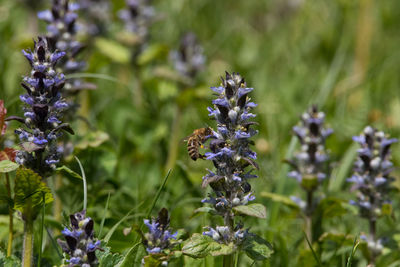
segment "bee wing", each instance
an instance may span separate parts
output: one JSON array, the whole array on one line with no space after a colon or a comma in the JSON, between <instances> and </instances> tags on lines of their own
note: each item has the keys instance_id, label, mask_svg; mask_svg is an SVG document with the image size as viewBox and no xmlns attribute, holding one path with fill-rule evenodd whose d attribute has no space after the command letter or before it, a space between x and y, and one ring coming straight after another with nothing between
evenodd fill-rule
<instances>
[{"instance_id":1,"label":"bee wing","mask_svg":"<svg viewBox=\"0 0 400 267\"><path fill-rule=\"evenodd\" d=\"M180 140L181 143L187 143L190 139L193 135L194 137L194 133L191 134L185 137Z\"/></svg>"}]
</instances>

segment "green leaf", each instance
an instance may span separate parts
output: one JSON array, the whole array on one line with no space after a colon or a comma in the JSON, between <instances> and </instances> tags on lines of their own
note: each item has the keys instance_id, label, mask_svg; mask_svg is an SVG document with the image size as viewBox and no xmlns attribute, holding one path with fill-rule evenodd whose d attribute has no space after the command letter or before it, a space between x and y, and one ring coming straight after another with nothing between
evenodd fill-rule
<instances>
[{"instance_id":1,"label":"green leaf","mask_svg":"<svg viewBox=\"0 0 400 267\"><path fill-rule=\"evenodd\" d=\"M351 267L352 265L353 258L358 246L359 246L360 243L357 241L358 237L356 236L354 239L352 250L352 251L349 256L346 267Z\"/></svg>"},{"instance_id":2,"label":"green leaf","mask_svg":"<svg viewBox=\"0 0 400 267\"><path fill-rule=\"evenodd\" d=\"M145 65L158 58L160 58L167 53L168 49L163 45L159 44L154 44L152 45L151 45L144 51L140 54L137 60L139 65Z\"/></svg>"},{"instance_id":3,"label":"green leaf","mask_svg":"<svg viewBox=\"0 0 400 267\"><path fill-rule=\"evenodd\" d=\"M190 218L193 218L202 213L206 213L215 214L215 209L212 209L214 208L204 206L204 207L197 208L193 213Z\"/></svg>"},{"instance_id":4,"label":"green leaf","mask_svg":"<svg viewBox=\"0 0 400 267\"><path fill-rule=\"evenodd\" d=\"M81 138L80 142L75 145L75 148L82 150L84 150L90 147L90 148L94 148L98 147L109 139L109 135L105 132L99 131L93 131L91 132L90 132L82 138Z\"/></svg>"},{"instance_id":5,"label":"green leaf","mask_svg":"<svg viewBox=\"0 0 400 267\"><path fill-rule=\"evenodd\" d=\"M236 249L233 244L225 245L226 244L221 244L213 240L211 237L196 233L190 239L183 247L182 250L183 254L195 258L201 258L205 257L209 255L216 256L225 255L229 255L233 253Z\"/></svg>"},{"instance_id":6,"label":"green leaf","mask_svg":"<svg viewBox=\"0 0 400 267\"><path fill-rule=\"evenodd\" d=\"M154 267L163 266L162 262L169 262L170 260L170 255L162 254L164 253L161 253L157 254L150 254L144 257L143 256L144 263L144 267Z\"/></svg>"},{"instance_id":7,"label":"green leaf","mask_svg":"<svg viewBox=\"0 0 400 267\"><path fill-rule=\"evenodd\" d=\"M134 245L134 246L130 248L126 255L124 256L122 260L116 267L127 267L136 266L134 263L140 263L140 259L139 258L143 257L145 255L143 251L143 256L141 255L140 250L141 246L141 242L139 242Z\"/></svg>"},{"instance_id":8,"label":"green leaf","mask_svg":"<svg viewBox=\"0 0 400 267\"><path fill-rule=\"evenodd\" d=\"M321 243L329 241L334 243L339 244L343 246L351 245L353 242L353 236L340 233L325 232L318 239Z\"/></svg>"},{"instance_id":9,"label":"green leaf","mask_svg":"<svg viewBox=\"0 0 400 267\"><path fill-rule=\"evenodd\" d=\"M382 206L381 211L381 215L385 215L390 216L392 215L393 211L392 205L389 203L384 203Z\"/></svg>"},{"instance_id":10,"label":"green leaf","mask_svg":"<svg viewBox=\"0 0 400 267\"><path fill-rule=\"evenodd\" d=\"M239 206L237 206L232 209L241 214L259 218L264 219L266 218L266 209L264 205L258 203L254 203L256 204L252 204Z\"/></svg>"},{"instance_id":11,"label":"green leaf","mask_svg":"<svg viewBox=\"0 0 400 267\"><path fill-rule=\"evenodd\" d=\"M311 176L311 175L309 176L304 176L301 181L301 187L302 187L307 191L312 191L316 189L318 187L319 183L318 178L315 176Z\"/></svg>"},{"instance_id":12,"label":"green leaf","mask_svg":"<svg viewBox=\"0 0 400 267\"><path fill-rule=\"evenodd\" d=\"M123 256L117 253L111 253L110 248L108 247L103 247L103 251L97 250L96 252L99 263L99 267L114 267L122 260Z\"/></svg>"},{"instance_id":13,"label":"green leaf","mask_svg":"<svg viewBox=\"0 0 400 267\"><path fill-rule=\"evenodd\" d=\"M64 173L68 175L67 176L74 178L76 178L82 180L82 176L77 173L66 166L64 165L62 166L57 168L56 171L60 173Z\"/></svg>"},{"instance_id":14,"label":"green leaf","mask_svg":"<svg viewBox=\"0 0 400 267\"><path fill-rule=\"evenodd\" d=\"M16 163L12 161L8 160L2 160L4 161L0 161L0 173L7 173L15 170L18 169L19 165Z\"/></svg>"},{"instance_id":15,"label":"green leaf","mask_svg":"<svg viewBox=\"0 0 400 267\"><path fill-rule=\"evenodd\" d=\"M131 56L130 50L117 42L110 39L101 38L97 38L95 44L96 48L104 55L108 57L112 60L119 63L126 64L130 62Z\"/></svg>"},{"instance_id":16,"label":"green leaf","mask_svg":"<svg viewBox=\"0 0 400 267\"><path fill-rule=\"evenodd\" d=\"M261 196L272 200L272 201L280 203L285 205L291 208L295 209L299 209L299 206L290 198L279 194L268 192L261 192L260 194Z\"/></svg>"},{"instance_id":17,"label":"green leaf","mask_svg":"<svg viewBox=\"0 0 400 267\"><path fill-rule=\"evenodd\" d=\"M53 199L50 188L44 183L39 175L31 170L20 166L16 173L14 194L14 208L24 213L27 211L28 205L39 208L43 201L43 195L44 193L45 204L52 203Z\"/></svg>"},{"instance_id":18,"label":"green leaf","mask_svg":"<svg viewBox=\"0 0 400 267\"><path fill-rule=\"evenodd\" d=\"M346 209L344 204L347 204L342 200L337 198L331 197L327 197L329 198L324 198L319 204L317 209L317 213L324 218L330 218L340 216L347 213L347 209Z\"/></svg>"},{"instance_id":19,"label":"green leaf","mask_svg":"<svg viewBox=\"0 0 400 267\"><path fill-rule=\"evenodd\" d=\"M249 234L246 239L243 245L242 246L243 249L250 258L256 261L260 261L265 260L269 258L273 252L273 248L272 248L271 244L262 238L254 234Z\"/></svg>"},{"instance_id":20,"label":"green leaf","mask_svg":"<svg viewBox=\"0 0 400 267\"><path fill-rule=\"evenodd\" d=\"M21 266L21 262L18 258L13 255L10 257L6 257L6 253L5 255L1 250L0 253L0 266L5 267L12 267Z\"/></svg>"}]
</instances>

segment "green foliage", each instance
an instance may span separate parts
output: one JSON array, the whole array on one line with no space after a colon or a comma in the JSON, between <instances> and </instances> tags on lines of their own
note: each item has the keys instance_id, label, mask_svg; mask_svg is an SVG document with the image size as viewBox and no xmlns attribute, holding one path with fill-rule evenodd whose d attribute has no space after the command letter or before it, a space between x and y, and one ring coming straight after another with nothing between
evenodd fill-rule
<instances>
[{"instance_id":1,"label":"green foliage","mask_svg":"<svg viewBox=\"0 0 400 267\"><path fill-rule=\"evenodd\" d=\"M240 214L250 216L259 218L264 219L266 218L267 214L265 206L259 203L253 203L253 204L237 206L233 208L233 210Z\"/></svg>"},{"instance_id":2,"label":"green foliage","mask_svg":"<svg viewBox=\"0 0 400 267\"><path fill-rule=\"evenodd\" d=\"M98 38L95 44L98 50L104 55L108 57L112 60L119 63L125 64L129 63L131 55L131 54L128 48L126 48L117 42L112 40L102 38Z\"/></svg>"},{"instance_id":3,"label":"green foliage","mask_svg":"<svg viewBox=\"0 0 400 267\"><path fill-rule=\"evenodd\" d=\"M62 166L57 168L56 171L60 173L66 174L69 177L78 179L82 180L82 176L77 173L66 166L64 165Z\"/></svg>"},{"instance_id":4,"label":"green foliage","mask_svg":"<svg viewBox=\"0 0 400 267\"><path fill-rule=\"evenodd\" d=\"M242 246L243 249L250 258L256 261L262 261L267 259L270 258L273 253L273 249L271 244L262 238L254 234L249 234L244 243Z\"/></svg>"},{"instance_id":5,"label":"green foliage","mask_svg":"<svg viewBox=\"0 0 400 267\"><path fill-rule=\"evenodd\" d=\"M99 263L99 267L113 267L117 265L122 259L122 257L120 254L116 253L112 253L109 247L101 247L104 249L101 251L99 250L96 252Z\"/></svg>"},{"instance_id":6,"label":"green foliage","mask_svg":"<svg viewBox=\"0 0 400 267\"><path fill-rule=\"evenodd\" d=\"M209 256L207 255L218 256L225 255L229 255L235 252L237 250L233 244L221 244L213 240L211 237L196 233L192 235L192 236L184 245L182 249L182 254L195 258L201 258Z\"/></svg>"},{"instance_id":7,"label":"green foliage","mask_svg":"<svg viewBox=\"0 0 400 267\"><path fill-rule=\"evenodd\" d=\"M400 4L398 0L374 1L349 1L343 0L321 1L236 1L234 5L228 0L182 1L153 1L157 17L151 29L148 46L138 54L138 62L131 62L137 51L138 37L123 31L117 13L125 4L123 0L112 1L113 7L107 33L88 41L81 57L87 61L87 70L66 77L82 78L96 85L98 89L80 93L76 101L80 105L79 120L70 123L75 135L68 138L75 144L73 154L81 159L87 178L87 212L95 221L95 232L99 233L99 224L103 225L100 238L105 236L109 249L102 254L101 266L140 264L146 253L135 230L124 236L123 229L142 224L142 220L151 209L169 208L171 212L171 225L174 229L183 228L190 234L201 232L203 226L211 223L210 209L200 208L200 200L208 193L200 187L204 169L212 166L209 162L198 160L195 164L188 156L184 142L178 144L177 163L167 184L159 189L166 174L166 164L176 106L182 107L178 139L182 139L205 124L208 118L206 109L212 98L209 86L217 86L224 71L239 71L255 89L252 98L259 104L255 110L259 133L254 143L261 171L256 173L260 178L251 182L256 199L267 208L266 219L246 218L245 224L251 231L273 244L273 254L265 257L272 249L262 242L253 244L266 252L241 252L237 266L316 266L316 261L302 234L304 220L299 215L300 207L291 200L290 196L306 197L296 181L287 178L288 166L281 160L289 158L298 144L291 137L291 128L310 104L315 103L327 114L326 123L336 131L326 145L331 151L331 175L315 195L319 202L313 219L319 234L311 244L324 266L347 266L351 254L351 266L366 266L369 255L365 242L360 242L354 254L353 237L370 230L367 222L357 217L358 209L347 202L355 197L346 181L350 174L358 147L350 140L367 124L386 130L394 137L400 137L399 45ZM38 23L36 12L50 7L50 1L2 0L0 7L0 35L3 41L0 47L0 94L10 115L23 116L19 95L23 93L20 76L31 69L19 51L32 46L32 39L46 30L43 23ZM176 72L168 58L168 52L179 47L179 36L186 31L194 31L203 45L207 60L205 70L195 79L186 79ZM384 254L377 259L376 267L399 266L400 226L393 218L400 218L399 194L395 192L391 206L385 205L377 226L377 237L389 237ZM82 208L83 191L78 164L67 158L58 171L64 178L62 187L56 191L54 177L46 177L46 184L62 199L64 218ZM222 257L203 257L221 249L216 243L192 246L188 240L176 248L203 256L199 260L186 256L171 262L169 266L222 266ZM18 196L20 209L29 198L22 199L30 193L40 209L40 190L50 193L40 178L33 179L32 191L23 191L21 180L10 171L11 184ZM50 238L45 238L42 267L58 265L60 261ZM3 248L7 242L8 226L8 209L3 201L0 206L0 242ZM1 138L0 150L11 144L16 147L19 142L13 131L18 127L16 122L8 122L6 134ZM52 233L62 229L64 221L54 221L52 205L46 205L45 227ZM21 239L22 225L15 212L13 253L17 256L22 249ZM394 166L400 166L400 151L398 143L392 147ZM395 185L399 189L400 169L394 169ZM371 3L368 15L362 19L364 3ZM142 90L142 105L136 105L139 84ZM0 199L9 198L3 185L0 190ZM2 162L7 171L17 167L9 162ZM31 143L22 143L27 149L34 149ZM38 243L35 237L35 255L37 259ZM253 264L254 257L264 260ZM361 65L362 73L357 73Z\"/></svg>"},{"instance_id":8,"label":"green foliage","mask_svg":"<svg viewBox=\"0 0 400 267\"><path fill-rule=\"evenodd\" d=\"M35 210L39 210L44 199L45 204L51 203L53 199L50 188L43 182L41 177L33 171L29 169L20 166L16 173L14 193L14 208L18 210L24 214L31 211L33 215L37 212L28 210L29 209L34 208Z\"/></svg>"},{"instance_id":9,"label":"green foliage","mask_svg":"<svg viewBox=\"0 0 400 267\"><path fill-rule=\"evenodd\" d=\"M21 266L21 261L16 256L6 257L6 254L2 251L0 249L0 266L5 267L12 267Z\"/></svg>"},{"instance_id":10,"label":"green foliage","mask_svg":"<svg viewBox=\"0 0 400 267\"><path fill-rule=\"evenodd\" d=\"M14 170L18 169L19 165L16 163L9 160L4 160L0 161L0 173L6 173L14 171Z\"/></svg>"}]
</instances>

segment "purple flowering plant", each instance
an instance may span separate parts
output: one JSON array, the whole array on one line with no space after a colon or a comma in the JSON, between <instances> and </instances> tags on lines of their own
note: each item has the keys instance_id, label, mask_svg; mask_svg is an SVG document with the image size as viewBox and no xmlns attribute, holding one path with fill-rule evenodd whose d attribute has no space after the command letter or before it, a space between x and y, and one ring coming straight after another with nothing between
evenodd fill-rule
<instances>
[{"instance_id":1,"label":"purple flowering plant","mask_svg":"<svg viewBox=\"0 0 400 267\"><path fill-rule=\"evenodd\" d=\"M306 230L309 240L313 240L312 229L312 217L318 205L319 200L315 198L315 193L324 180L329 176L329 168L327 164L329 159L329 155L325 147L326 140L334 131L330 128L325 128L324 124L325 118L325 114L318 110L317 106L313 105L308 111L302 114L300 123L293 127L293 133L297 138L300 143L301 147L300 151L296 152L293 159L286 160L291 166L293 170L288 173L288 177L296 179L299 184L306 194L306 200L293 196L290 198L297 204L304 214L306 219Z\"/></svg>"},{"instance_id":2,"label":"purple flowering plant","mask_svg":"<svg viewBox=\"0 0 400 267\"><path fill-rule=\"evenodd\" d=\"M369 235L362 235L363 240L366 241L370 254L368 257L370 264L375 264L376 257L381 254L384 247L384 238L378 238L377 233L377 220L385 215L392 216L392 202L390 196L390 192L394 189L392 185L394 178L391 173L394 168L391 158L391 145L397 142L397 139L391 138L385 133L370 126L366 126L360 136L354 136L353 141L359 144L358 155L354 164L353 175L346 180L352 184L351 190L356 192L356 200L351 200L350 203L358 207L360 217L365 218L369 224Z\"/></svg>"},{"instance_id":3,"label":"purple flowering plant","mask_svg":"<svg viewBox=\"0 0 400 267\"><path fill-rule=\"evenodd\" d=\"M23 126L15 131L20 140L22 149L18 151L15 159L17 163L33 170L43 177L47 177L55 168L61 157L60 151L58 151L57 140L64 132L74 134L69 124L62 122L64 111L69 107L62 95L62 92L65 82L64 74L56 72L56 64L65 54L65 52L50 52L47 39L40 36L34 43L34 51L23 51L24 55L30 64L32 68L31 74L23 78L22 86L27 93L20 95L20 99L23 103L24 117L11 116L7 120L16 120L22 123Z\"/></svg>"},{"instance_id":4,"label":"purple flowering plant","mask_svg":"<svg viewBox=\"0 0 400 267\"><path fill-rule=\"evenodd\" d=\"M63 266L73 267L74 266L89 267L98 266L98 261L96 255L96 250L101 250L100 246L101 242L94 237L94 222L91 218L86 216L86 210L70 215L70 225L61 232L65 240L58 239L57 241L63 251L65 259L65 263Z\"/></svg>"},{"instance_id":5,"label":"purple flowering plant","mask_svg":"<svg viewBox=\"0 0 400 267\"><path fill-rule=\"evenodd\" d=\"M256 240L262 244L265 249L261 259L267 259L271 251L268 243L250 232L249 228L245 228L242 218L246 216L251 216L266 219L266 210L262 204L254 203L255 197L250 184L250 180L258 177L252 172L259 168L256 162L257 157L255 152L249 147L253 143L250 138L257 134L257 130L251 128L257 123L251 120L256 115L250 111L257 106L248 95L254 89L248 87L244 79L238 73L226 74L225 78L222 78L222 86L210 88L217 94L217 98L212 102L214 107L208 107L209 115L217 124L217 131L213 130L211 135L206 137L209 141L208 151L204 156L213 163L215 170L208 170L208 174L203 177L202 188L210 186L212 191L202 202L212 207L205 210L212 214L222 218L223 224L214 226L205 226L202 236L195 234L183 248L183 252L191 256L224 255L224 264L232 264L232 254L243 249L251 258L253 246L248 245ZM196 245L205 241L219 243L222 249L203 254L195 249Z\"/></svg>"}]
</instances>

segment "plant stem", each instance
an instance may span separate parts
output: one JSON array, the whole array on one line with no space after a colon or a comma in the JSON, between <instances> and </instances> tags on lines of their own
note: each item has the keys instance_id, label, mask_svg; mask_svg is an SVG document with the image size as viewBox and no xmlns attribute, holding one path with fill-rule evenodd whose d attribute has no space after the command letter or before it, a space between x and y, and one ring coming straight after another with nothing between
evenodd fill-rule
<instances>
[{"instance_id":1,"label":"plant stem","mask_svg":"<svg viewBox=\"0 0 400 267\"><path fill-rule=\"evenodd\" d=\"M230 212L232 211L227 211L224 217L224 225L229 227L229 231L230 235L233 235L234 222L232 213ZM230 254L232 255L225 255L223 259L223 266L226 267L233 267L234 265L234 254Z\"/></svg>"},{"instance_id":2,"label":"plant stem","mask_svg":"<svg viewBox=\"0 0 400 267\"><path fill-rule=\"evenodd\" d=\"M54 203L54 218L57 222L61 222L62 203L61 199L60 198L56 192L55 196ZM62 176L59 174L57 174L55 180L55 191L57 192L62 186L63 182L62 181Z\"/></svg>"},{"instance_id":3,"label":"plant stem","mask_svg":"<svg viewBox=\"0 0 400 267\"><path fill-rule=\"evenodd\" d=\"M370 234L371 238L375 245L376 245L376 220L370 219L369 222ZM371 251L371 257L369 261L369 265L371 266L375 266L376 255L375 251Z\"/></svg>"},{"instance_id":4,"label":"plant stem","mask_svg":"<svg viewBox=\"0 0 400 267\"><path fill-rule=\"evenodd\" d=\"M43 238L44 219L45 215L45 195L43 192L43 202L42 215L40 229L39 249L38 258L37 267L40 267L41 265L42 250Z\"/></svg>"},{"instance_id":5,"label":"plant stem","mask_svg":"<svg viewBox=\"0 0 400 267\"><path fill-rule=\"evenodd\" d=\"M33 224L34 222L32 214L32 204L30 200L28 204L27 202L27 211L24 215L23 213L24 223L24 236L23 247L22 266L25 267L30 267L32 266L33 254Z\"/></svg>"},{"instance_id":6,"label":"plant stem","mask_svg":"<svg viewBox=\"0 0 400 267\"><path fill-rule=\"evenodd\" d=\"M174 118L171 130L171 136L169 145L168 156L166 166L166 170L172 169L174 166L177 158L177 154L179 145L179 135L181 132L180 126L182 111L181 107L177 104L175 111Z\"/></svg>"},{"instance_id":7,"label":"plant stem","mask_svg":"<svg viewBox=\"0 0 400 267\"><path fill-rule=\"evenodd\" d=\"M307 236L311 243L312 242L313 242L312 236L313 238L312 231L312 223L313 205L313 191L307 191L307 203L305 220L305 224L306 232Z\"/></svg>"},{"instance_id":8,"label":"plant stem","mask_svg":"<svg viewBox=\"0 0 400 267\"><path fill-rule=\"evenodd\" d=\"M9 207L9 231L8 240L7 253L7 257L10 257L12 253L13 232L13 210L10 204ZM6 181L6 188L9 200L11 200L11 190L10 181L8 173L5 173Z\"/></svg>"},{"instance_id":9,"label":"plant stem","mask_svg":"<svg viewBox=\"0 0 400 267\"><path fill-rule=\"evenodd\" d=\"M234 262L234 258L233 260L234 255L225 255L223 258L223 267L233 267L234 265L233 266Z\"/></svg>"}]
</instances>

